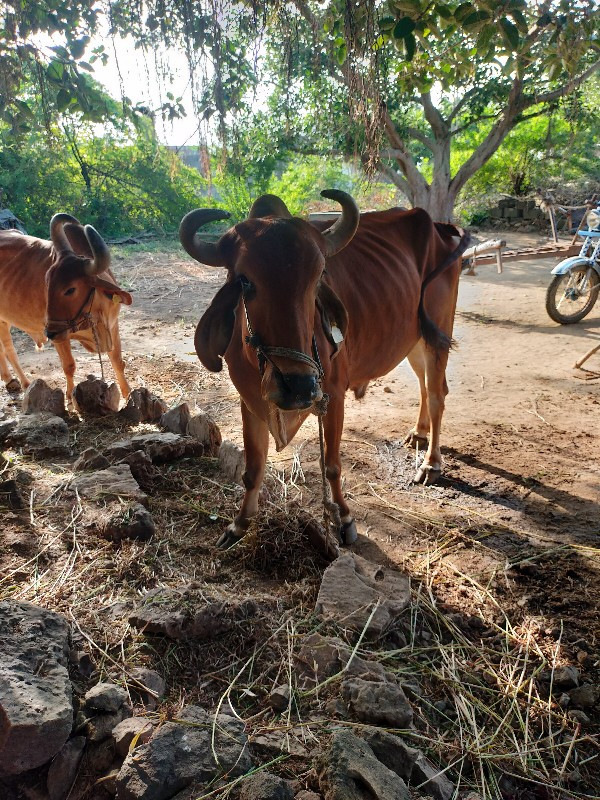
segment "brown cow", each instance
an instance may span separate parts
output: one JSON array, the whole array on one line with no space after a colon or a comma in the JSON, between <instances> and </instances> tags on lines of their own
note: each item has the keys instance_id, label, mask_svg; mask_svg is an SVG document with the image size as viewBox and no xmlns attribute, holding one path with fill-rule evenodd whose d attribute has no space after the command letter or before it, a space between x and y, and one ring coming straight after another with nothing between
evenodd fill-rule
<instances>
[{"instance_id":1,"label":"brown cow","mask_svg":"<svg viewBox=\"0 0 600 800\"><path fill-rule=\"evenodd\" d=\"M420 381L421 401L417 423L405 441L410 444L429 442L424 460L415 477L416 482L431 483L441 474L440 429L447 387L445 373L452 333L461 257L470 237L452 225L434 223L423 209L378 211L360 216L354 200L343 192L331 190L321 194L340 202L344 213L332 227L316 226L290 215L282 200L267 194L256 201L247 220L230 229L216 244L202 241L196 231L208 222L229 217L229 213L213 209L198 209L185 216L180 227L180 239L185 250L200 263L228 268L227 280L197 325L195 349L204 366L213 371L221 371L224 356L232 380L240 394L246 464L243 482L247 489L238 515L216 544L226 548L240 539L258 509L258 494L264 476L270 431L279 450L287 445L325 392L328 396L328 407L324 422L326 474L342 517L341 539L348 544L356 539L356 528L342 493L340 451L346 389L352 389L359 398L370 380L385 375L407 356Z\"/></svg>"},{"instance_id":2,"label":"brown cow","mask_svg":"<svg viewBox=\"0 0 600 800\"><path fill-rule=\"evenodd\" d=\"M90 352L106 352L113 366L123 397L128 397L130 387L125 377L118 323L119 303L132 304L131 295L118 287L110 268L110 252L95 228L88 225L84 227L73 217L67 214L56 214L50 222L50 242L12 231L0 231L0 375L8 387L12 383L7 361L11 363L24 388L29 384L16 355L10 333L11 324L28 333L39 346L49 337L57 350L67 381L67 398L71 398L74 386L75 361L72 354L70 340L76 339Z\"/></svg>"}]
</instances>

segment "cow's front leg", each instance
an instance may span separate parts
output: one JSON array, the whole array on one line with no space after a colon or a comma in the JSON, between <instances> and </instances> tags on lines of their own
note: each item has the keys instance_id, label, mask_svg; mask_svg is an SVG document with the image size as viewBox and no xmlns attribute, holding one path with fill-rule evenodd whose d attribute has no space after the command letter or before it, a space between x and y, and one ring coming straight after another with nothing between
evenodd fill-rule
<instances>
[{"instance_id":1,"label":"cow's front leg","mask_svg":"<svg viewBox=\"0 0 600 800\"><path fill-rule=\"evenodd\" d=\"M6 386L9 391L17 391L22 388L24 389L28 387L30 383L22 369L14 347L8 323L0 321L0 375ZM12 365L19 379L12 378L8 365L8 361Z\"/></svg>"},{"instance_id":2,"label":"cow's front leg","mask_svg":"<svg viewBox=\"0 0 600 800\"><path fill-rule=\"evenodd\" d=\"M344 420L344 394L339 397L330 397L327 413L323 418L325 446L325 464L326 476L330 484L333 500L338 506L342 523L339 534L342 544L351 544L357 540L357 531L355 521L351 515L342 490L340 447Z\"/></svg>"},{"instance_id":3,"label":"cow's front leg","mask_svg":"<svg viewBox=\"0 0 600 800\"><path fill-rule=\"evenodd\" d=\"M245 534L252 518L257 514L259 493L263 481L269 444L269 432L267 424L251 412L242 400L241 405L245 454L245 470L242 478L246 491L238 514L234 520L226 529L217 542L217 546L222 549L227 549L240 540Z\"/></svg>"},{"instance_id":4,"label":"cow's front leg","mask_svg":"<svg viewBox=\"0 0 600 800\"><path fill-rule=\"evenodd\" d=\"M71 348L71 344L68 337L63 340L58 342L54 341L53 343L60 359L67 383L67 391L66 395L68 404L72 404L74 387L74 376L76 367Z\"/></svg>"},{"instance_id":5,"label":"cow's front leg","mask_svg":"<svg viewBox=\"0 0 600 800\"><path fill-rule=\"evenodd\" d=\"M122 349L118 325L111 331L111 336L113 343L113 347L108 353L109 358L114 370L120 389L123 399L126 401L131 391L131 389L125 376L125 364L122 357Z\"/></svg>"}]
</instances>

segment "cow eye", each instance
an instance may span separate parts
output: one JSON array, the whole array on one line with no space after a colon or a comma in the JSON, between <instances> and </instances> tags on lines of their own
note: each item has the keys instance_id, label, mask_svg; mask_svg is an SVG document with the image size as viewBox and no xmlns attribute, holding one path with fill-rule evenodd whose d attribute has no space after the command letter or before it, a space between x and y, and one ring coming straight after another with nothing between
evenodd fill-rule
<instances>
[{"instance_id":1,"label":"cow eye","mask_svg":"<svg viewBox=\"0 0 600 800\"><path fill-rule=\"evenodd\" d=\"M75 287L71 287L64 292L64 295L67 296L72 295L75 291Z\"/></svg>"}]
</instances>

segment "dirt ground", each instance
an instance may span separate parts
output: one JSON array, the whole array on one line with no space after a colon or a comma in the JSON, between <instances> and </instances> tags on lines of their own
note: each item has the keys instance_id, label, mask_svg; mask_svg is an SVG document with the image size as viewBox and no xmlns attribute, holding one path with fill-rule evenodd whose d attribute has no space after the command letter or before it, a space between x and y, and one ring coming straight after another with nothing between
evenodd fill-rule
<instances>
[{"instance_id":1,"label":"dirt ground","mask_svg":"<svg viewBox=\"0 0 600 800\"><path fill-rule=\"evenodd\" d=\"M499 607L515 624L535 631L553 647L558 637L564 645L558 660L587 662L593 678L600 648L599 577L600 489L600 352L587 363L588 371L573 370L574 361L600 340L600 306L580 324L560 327L548 318L543 304L553 260L509 262L499 276L494 266L477 266L477 275L461 277L455 332L458 346L449 359L449 386L442 440L446 475L437 487L412 485L416 454L401 443L417 417L418 397L416 378L405 363L371 385L363 402L348 396L342 450L346 491L361 534L355 550L363 556L404 566L433 586L440 601L455 609L493 619ZM192 349L195 325L225 276L223 270L203 267L184 257L174 243L157 243L150 246L115 248L114 269L123 287L133 292L135 305L121 312L121 332L131 386L146 386L173 405L184 400L210 412L225 437L241 444L239 399L226 374L211 375L201 367ZM287 500L320 516L320 483L316 421L311 417L284 453L271 452L270 481L284 486ZM26 372L62 386L58 360L51 347L36 353L29 338L15 331L15 341ZM75 346L79 377L99 372L98 360ZM222 502L222 516L234 516L240 492L231 491ZM209 553L223 521L205 531L200 548ZM509 245L531 244L536 237L508 233ZM0 409L10 410L13 401L0 389ZM264 506L270 508L268 486Z\"/></svg>"}]
</instances>

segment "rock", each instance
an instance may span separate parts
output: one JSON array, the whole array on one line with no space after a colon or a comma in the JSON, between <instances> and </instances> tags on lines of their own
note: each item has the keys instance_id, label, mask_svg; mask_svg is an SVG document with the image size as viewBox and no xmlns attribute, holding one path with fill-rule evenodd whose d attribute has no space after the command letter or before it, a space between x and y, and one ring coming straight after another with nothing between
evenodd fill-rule
<instances>
[{"instance_id":1,"label":"rock","mask_svg":"<svg viewBox=\"0 0 600 800\"><path fill-rule=\"evenodd\" d=\"M240 800L294 800L294 795L290 787L289 782L280 777L274 775L265 770L260 771L243 780L241 784Z\"/></svg>"},{"instance_id":2,"label":"rock","mask_svg":"<svg viewBox=\"0 0 600 800\"><path fill-rule=\"evenodd\" d=\"M102 786L106 792L115 797L117 791L117 787L116 782L120 768L116 767L111 769L107 775L103 777L102 782Z\"/></svg>"},{"instance_id":3,"label":"rock","mask_svg":"<svg viewBox=\"0 0 600 800\"><path fill-rule=\"evenodd\" d=\"M125 719L116 725L112 732L113 739L115 743L115 749L118 755L124 759L127 755L129 751L131 743L136 739L136 746L143 744L149 741L154 730L154 723L147 719L139 716Z\"/></svg>"},{"instance_id":4,"label":"rock","mask_svg":"<svg viewBox=\"0 0 600 800\"><path fill-rule=\"evenodd\" d=\"M565 690L576 688L579 684L579 671L576 667L570 666L563 666L555 669L553 673L550 671L545 671L540 674L540 681L552 684L553 691L558 689Z\"/></svg>"},{"instance_id":5,"label":"rock","mask_svg":"<svg viewBox=\"0 0 600 800\"><path fill-rule=\"evenodd\" d=\"M65 800L75 780L86 742L85 737L77 736L66 742L53 760L48 771L46 784L50 800Z\"/></svg>"},{"instance_id":6,"label":"rock","mask_svg":"<svg viewBox=\"0 0 600 800\"><path fill-rule=\"evenodd\" d=\"M334 732L329 752L320 760L318 769L319 785L327 800L403 800L410 800L410 793L404 781L394 772L382 764L375 756L372 750L364 741L348 731L343 730Z\"/></svg>"},{"instance_id":7,"label":"rock","mask_svg":"<svg viewBox=\"0 0 600 800\"><path fill-rule=\"evenodd\" d=\"M393 683L385 681L366 681L360 678L352 678L342 681L342 694L350 710L361 720L368 723L394 728L406 728L411 724L413 715L412 708L401 688Z\"/></svg>"},{"instance_id":8,"label":"rock","mask_svg":"<svg viewBox=\"0 0 600 800\"><path fill-rule=\"evenodd\" d=\"M8 442L17 425L17 420L11 419L0 422L0 445L4 445L7 441ZM0 462L0 466L4 466L4 462Z\"/></svg>"},{"instance_id":9,"label":"rock","mask_svg":"<svg viewBox=\"0 0 600 800\"><path fill-rule=\"evenodd\" d=\"M160 419L160 427L168 431L178 434L186 434L188 431L188 427L191 417L189 407L187 403L182 403L163 414Z\"/></svg>"},{"instance_id":10,"label":"rock","mask_svg":"<svg viewBox=\"0 0 600 800\"><path fill-rule=\"evenodd\" d=\"M29 603L11 602L0 603L0 774L18 774L45 764L60 751L70 735L73 722L72 692L68 674L69 626L64 616L38 607Z\"/></svg>"},{"instance_id":11,"label":"rock","mask_svg":"<svg viewBox=\"0 0 600 800\"><path fill-rule=\"evenodd\" d=\"M119 407L120 397L120 393L117 384L113 383L109 385L104 381L92 375L88 375L86 379L78 384L75 388L73 393L73 397L79 411L82 415L105 416L117 412Z\"/></svg>"},{"instance_id":12,"label":"rock","mask_svg":"<svg viewBox=\"0 0 600 800\"><path fill-rule=\"evenodd\" d=\"M15 479L9 479L7 480L0 481L0 507L5 507L13 509L18 509L25 508L27 504L25 500L22 496L19 490L19 485Z\"/></svg>"},{"instance_id":13,"label":"rock","mask_svg":"<svg viewBox=\"0 0 600 800\"><path fill-rule=\"evenodd\" d=\"M581 710L572 710L567 713L569 718L578 723L584 726L590 724L590 719L586 713Z\"/></svg>"},{"instance_id":14,"label":"rock","mask_svg":"<svg viewBox=\"0 0 600 800\"><path fill-rule=\"evenodd\" d=\"M302 790L296 794L294 800L321 800L321 796L314 792L307 790Z\"/></svg>"},{"instance_id":15,"label":"rock","mask_svg":"<svg viewBox=\"0 0 600 800\"><path fill-rule=\"evenodd\" d=\"M117 464L106 469L76 477L72 480L71 488L76 489L81 496L96 499L105 499L119 497L125 497L145 504L148 499L134 479L129 464Z\"/></svg>"},{"instance_id":16,"label":"rock","mask_svg":"<svg viewBox=\"0 0 600 800\"><path fill-rule=\"evenodd\" d=\"M65 413L65 398L64 393L60 388L54 389L48 386L43 379L38 378L33 381L25 391L22 401L22 409L25 414L33 414L43 412L47 412L52 415L61 416Z\"/></svg>"},{"instance_id":17,"label":"rock","mask_svg":"<svg viewBox=\"0 0 600 800\"><path fill-rule=\"evenodd\" d=\"M316 603L316 611L326 619L333 621L340 625L360 632L364 629L375 605L379 603L368 626L366 637L377 638L396 622L410 602L410 585L407 576L396 571L373 564L354 554L346 553L339 557L325 570Z\"/></svg>"},{"instance_id":18,"label":"rock","mask_svg":"<svg viewBox=\"0 0 600 800\"><path fill-rule=\"evenodd\" d=\"M153 423L158 422L163 414L167 411L167 407L163 400L150 392L145 388L139 388L133 390L130 394L125 408L121 410L120 415L133 424L138 424L142 422L149 422Z\"/></svg>"},{"instance_id":19,"label":"rock","mask_svg":"<svg viewBox=\"0 0 600 800\"><path fill-rule=\"evenodd\" d=\"M585 709L593 707L597 702L599 697L600 691L598 687L588 683L586 683L577 688L571 690L568 695L574 708Z\"/></svg>"},{"instance_id":20,"label":"rock","mask_svg":"<svg viewBox=\"0 0 600 800\"><path fill-rule=\"evenodd\" d=\"M131 708L124 704L116 711L108 713L98 713L88 719L85 725L86 735L90 742L102 742L111 736L114 729L124 720L131 716Z\"/></svg>"},{"instance_id":21,"label":"rock","mask_svg":"<svg viewBox=\"0 0 600 800\"><path fill-rule=\"evenodd\" d=\"M89 714L95 712L109 713L118 711L124 703L128 702L128 695L125 689L115 684L106 682L100 682L90 689L84 696L84 711Z\"/></svg>"},{"instance_id":22,"label":"rock","mask_svg":"<svg viewBox=\"0 0 600 800\"><path fill-rule=\"evenodd\" d=\"M247 747L243 721L220 713L215 721L213 715L199 707L189 706L178 715L178 721L166 722L156 731L147 743L135 748L126 758L116 780L118 800L165 800L195 782L209 782L217 773L228 772L228 779L247 773L252 764ZM213 756L213 733L214 747L218 761Z\"/></svg>"},{"instance_id":23,"label":"rock","mask_svg":"<svg viewBox=\"0 0 600 800\"><path fill-rule=\"evenodd\" d=\"M65 421L59 417L45 413L41 413L21 418L11 432L8 441L13 446L20 446L26 454L30 454L37 457L50 456L68 456L71 452L69 445L69 430Z\"/></svg>"},{"instance_id":24,"label":"rock","mask_svg":"<svg viewBox=\"0 0 600 800\"><path fill-rule=\"evenodd\" d=\"M308 636L302 640L301 648L296 657L295 667L299 685L305 687L311 684L318 683L335 674L341 673L342 669L347 665L351 655L351 650L342 640L336 637L324 637L316 633ZM356 656L352 660L347 670L347 676L353 676L362 677L368 680L378 680L383 681L387 679L387 674L383 667L377 661L370 662Z\"/></svg>"},{"instance_id":25,"label":"rock","mask_svg":"<svg viewBox=\"0 0 600 800\"><path fill-rule=\"evenodd\" d=\"M102 529L101 533L104 538L119 542L125 539L135 539L146 541L152 537L156 530L152 516L146 508L140 504L135 504L112 516L106 523Z\"/></svg>"},{"instance_id":26,"label":"rock","mask_svg":"<svg viewBox=\"0 0 600 800\"><path fill-rule=\"evenodd\" d=\"M226 440L222 442L219 451L219 467L224 476L230 481L238 484L243 485L242 477L245 469L245 455L244 450L232 442Z\"/></svg>"},{"instance_id":27,"label":"rock","mask_svg":"<svg viewBox=\"0 0 600 800\"><path fill-rule=\"evenodd\" d=\"M90 447L85 449L74 463L73 467L73 471L98 470L104 469L110 465L109 459L103 454L98 451L94 448Z\"/></svg>"},{"instance_id":28,"label":"rock","mask_svg":"<svg viewBox=\"0 0 600 800\"><path fill-rule=\"evenodd\" d=\"M205 592L200 592L185 587L181 589L159 588L150 591L143 597L139 606L129 617L129 624L147 634L157 634L166 636L172 639L211 639L233 628L236 624L257 613L259 608L254 600L248 600L237 603L219 600L212 601L207 599Z\"/></svg>"},{"instance_id":29,"label":"rock","mask_svg":"<svg viewBox=\"0 0 600 800\"><path fill-rule=\"evenodd\" d=\"M201 412L190 418L187 429L187 434L201 442L205 449L205 455L212 456L217 456L222 440L220 429L208 414Z\"/></svg>"},{"instance_id":30,"label":"rock","mask_svg":"<svg viewBox=\"0 0 600 800\"><path fill-rule=\"evenodd\" d=\"M286 711L290 702L290 688L288 684L284 684L273 689L269 696L269 702L271 706L275 711L282 712Z\"/></svg>"},{"instance_id":31,"label":"rock","mask_svg":"<svg viewBox=\"0 0 600 800\"><path fill-rule=\"evenodd\" d=\"M440 770L430 763L420 750L411 747L404 742L402 738L378 729L369 729L362 732L361 736L368 744L379 761L396 773L405 781L410 782L411 786L418 786L421 793L430 795L437 800L450 800L454 795L455 787L445 774L439 774Z\"/></svg>"},{"instance_id":32,"label":"rock","mask_svg":"<svg viewBox=\"0 0 600 800\"><path fill-rule=\"evenodd\" d=\"M138 681L140 685L133 682L129 682L129 690L133 698L139 698L148 710L152 710L156 708L159 700L163 697L166 687L164 679L154 670L142 667L137 667L129 670L129 677ZM150 692L144 690L142 686L147 688Z\"/></svg>"},{"instance_id":33,"label":"rock","mask_svg":"<svg viewBox=\"0 0 600 800\"><path fill-rule=\"evenodd\" d=\"M166 463L182 457L193 457L203 455L204 449L201 443L190 437L168 432L140 434L131 438L135 450L143 450L149 456L153 463Z\"/></svg>"},{"instance_id":34,"label":"rock","mask_svg":"<svg viewBox=\"0 0 600 800\"><path fill-rule=\"evenodd\" d=\"M85 765L91 772L97 775L103 775L113 766L116 755L114 741L111 735L100 742L94 742L88 743L86 751L86 760Z\"/></svg>"},{"instance_id":35,"label":"rock","mask_svg":"<svg viewBox=\"0 0 600 800\"><path fill-rule=\"evenodd\" d=\"M144 491L152 491L160 477L161 473L153 464L149 456L141 450L137 450L132 452L119 462L128 464L136 481Z\"/></svg>"},{"instance_id":36,"label":"rock","mask_svg":"<svg viewBox=\"0 0 600 800\"><path fill-rule=\"evenodd\" d=\"M266 760L275 758L283 753L304 758L308 757L308 750L302 742L294 736L287 735L285 731L281 730L264 730L253 735L251 739L252 751L257 753Z\"/></svg>"}]
</instances>

